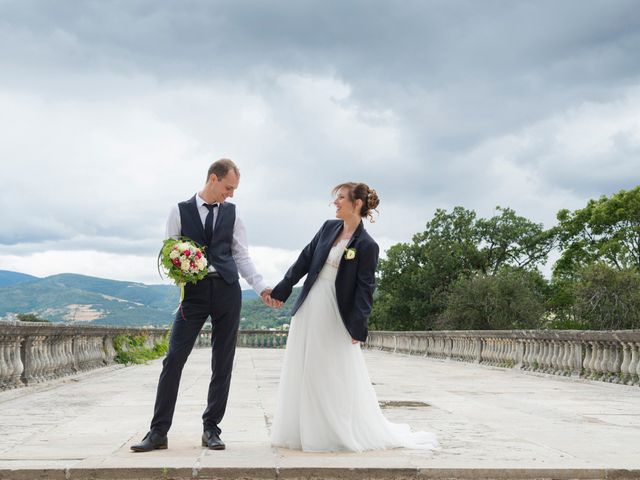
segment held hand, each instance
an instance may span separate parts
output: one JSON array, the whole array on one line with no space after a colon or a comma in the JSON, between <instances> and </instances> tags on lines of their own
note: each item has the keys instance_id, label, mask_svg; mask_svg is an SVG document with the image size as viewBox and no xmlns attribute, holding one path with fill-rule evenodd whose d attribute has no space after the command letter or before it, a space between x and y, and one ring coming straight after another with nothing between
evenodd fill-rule
<instances>
[{"instance_id":1,"label":"held hand","mask_svg":"<svg viewBox=\"0 0 640 480\"><path fill-rule=\"evenodd\" d=\"M351 340L351 341L354 345L359 343L359 341L354 339Z\"/></svg>"},{"instance_id":2,"label":"held hand","mask_svg":"<svg viewBox=\"0 0 640 480\"><path fill-rule=\"evenodd\" d=\"M262 291L260 295L262 300L264 304L272 308L278 308L282 307L283 303L283 302L272 298L269 293L273 292L271 288L266 288L266 289Z\"/></svg>"}]
</instances>

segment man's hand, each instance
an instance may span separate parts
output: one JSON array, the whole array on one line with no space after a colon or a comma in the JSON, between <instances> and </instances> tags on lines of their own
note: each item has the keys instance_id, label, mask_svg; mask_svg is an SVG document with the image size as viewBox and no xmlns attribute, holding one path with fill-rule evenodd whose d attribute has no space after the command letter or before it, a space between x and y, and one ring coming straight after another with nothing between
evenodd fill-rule
<instances>
[{"instance_id":1,"label":"man's hand","mask_svg":"<svg viewBox=\"0 0 640 480\"><path fill-rule=\"evenodd\" d=\"M274 299L270 296L272 290L271 288L267 288L262 291L260 295L263 302L266 305L273 308L280 308L285 304L281 301Z\"/></svg>"}]
</instances>

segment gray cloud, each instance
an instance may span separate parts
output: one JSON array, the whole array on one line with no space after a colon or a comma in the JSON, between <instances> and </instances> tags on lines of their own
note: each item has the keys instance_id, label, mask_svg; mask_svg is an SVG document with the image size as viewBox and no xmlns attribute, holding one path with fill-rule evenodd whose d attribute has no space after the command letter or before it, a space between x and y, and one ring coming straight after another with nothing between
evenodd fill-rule
<instances>
[{"instance_id":1,"label":"gray cloud","mask_svg":"<svg viewBox=\"0 0 640 480\"><path fill-rule=\"evenodd\" d=\"M0 244L13 251L26 243L48 249L87 248L116 253L132 249L153 256L170 205L195 193L209 162L222 155L237 159L244 176L236 199L254 245L295 250L303 245L332 210L328 207L330 187L344 180L367 180L382 197L380 222L369 228L384 241L405 241L424 225L435 209L462 205L488 215L497 204L508 207L550 225L558 208L577 208L588 199L640 183L634 164L639 150L640 64L634 60L640 50L640 18L636 1L461 1L235 2L183 1L158 1L0 2L0 127L7 137L0 146L3 169L0 192L3 227Z\"/></svg>"}]
</instances>

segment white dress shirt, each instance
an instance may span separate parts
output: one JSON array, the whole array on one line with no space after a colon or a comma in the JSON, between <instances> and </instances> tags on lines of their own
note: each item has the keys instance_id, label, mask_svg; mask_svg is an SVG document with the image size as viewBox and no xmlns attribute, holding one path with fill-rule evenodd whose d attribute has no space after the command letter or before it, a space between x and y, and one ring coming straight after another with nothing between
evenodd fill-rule
<instances>
[{"instance_id":1,"label":"white dress shirt","mask_svg":"<svg viewBox=\"0 0 640 480\"><path fill-rule=\"evenodd\" d=\"M240 218L236 215L233 232L233 236L231 248L233 258L238 268L240 274L259 295L267 286L262 277L257 271L250 257L248 247L246 228ZM170 211L166 227L166 238L172 238L176 239L181 236L181 221L178 204L175 204ZM196 193L196 201L202 224L204 225L206 217L209 211L204 205L207 203ZM214 215L213 221L214 229L218 213L218 207L212 210ZM209 271L215 271L214 267L209 264Z\"/></svg>"}]
</instances>

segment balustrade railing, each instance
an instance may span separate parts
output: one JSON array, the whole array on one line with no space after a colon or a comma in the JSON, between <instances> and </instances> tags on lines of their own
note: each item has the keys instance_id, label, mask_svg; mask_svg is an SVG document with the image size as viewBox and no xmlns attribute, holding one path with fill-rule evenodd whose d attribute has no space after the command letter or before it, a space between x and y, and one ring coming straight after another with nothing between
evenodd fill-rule
<instances>
[{"instance_id":1,"label":"balustrade railing","mask_svg":"<svg viewBox=\"0 0 640 480\"><path fill-rule=\"evenodd\" d=\"M444 331L392 332L371 331L365 347L428 357L489 365L559 375L573 376L616 383L640 385L640 330L622 331ZM6 389L35 383L112 364L116 356L114 340L119 335L145 335L150 348L167 333L166 329L142 329L42 324L0 323L0 389ZM285 348L288 331L240 330L237 339L237 347L262 348ZM207 348L210 344L211 332L203 329L195 346Z\"/></svg>"},{"instance_id":2,"label":"balustrade railing","mask_svg":"<svg viewBox=\"0 0 640 480\"><path fill-rule=\"evenodd\" d=\"M252 348L285 348L287 339L288 332L281 330L242 330L238 331L237 344L238 347ZM199 336L196 346L200 348L210 346L211 338L211 330L202 330Z\"/></svg>"},{"instance_id":3,"label":"balustrade railing","mask_svg":"<svg viewBox=\"0 0 640 480\"><path fill-rule=\"evenodd\" d=\"M0 390L32 384L80 372L113 364L116 356L115 340L118 335L139 335L143 333L146 337L145 346L151 348L167 334L168 329L96 327L92 326L74 326L39 323L0 322ZM286 345L287 331L240 330L236 344L241 347L268 348L282 348ZM205 347L210 345L211 331L203 330L198 339L196 347ZM126 342L121 348L126 349Z\"/></svg>"},{"instance_id":4,"label":"balustrade railing","mask_svg":"<svg viewBox=\"0 0 640 480\"><path fill-rule=\"evenodd\" d=\"M0 323L0 389L7 389L40 382L112 364L116 356L114 341L118 335L137 335L144 333L147 337L147 342L151 347L166 334L167 329L138 329L84 326L71 326L51 324L26 324Z\"/></svg>"},{"instance_id":5,"label":"balustrade railing","mask_svg":"<svg viewBox=\"0 0 640 480\"><path fill-rule=\"evenodd\" d=\"M640 385L640 330L614 331L576 331L546 330L526 331L511 330L507 331L426 331L407 332L371 331L365 347L422 356L483 364L509 368L514 368L557 375L573 376L624 384Z\"/></svg>"}]
</instances>

